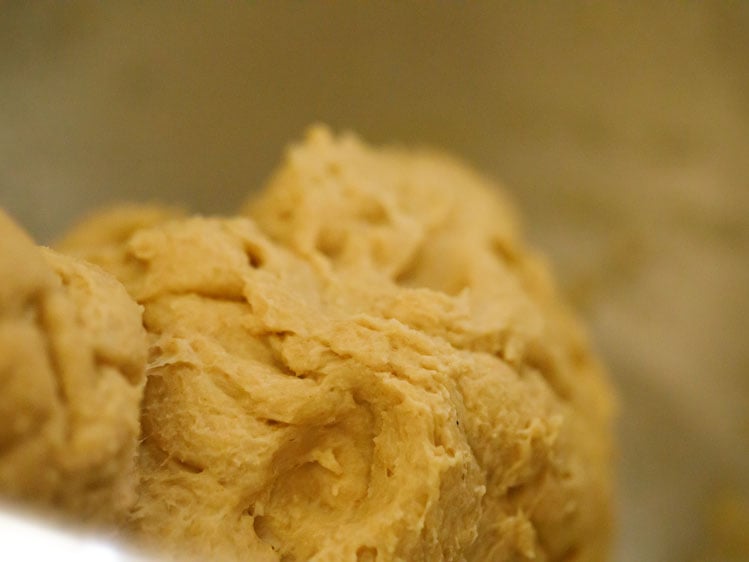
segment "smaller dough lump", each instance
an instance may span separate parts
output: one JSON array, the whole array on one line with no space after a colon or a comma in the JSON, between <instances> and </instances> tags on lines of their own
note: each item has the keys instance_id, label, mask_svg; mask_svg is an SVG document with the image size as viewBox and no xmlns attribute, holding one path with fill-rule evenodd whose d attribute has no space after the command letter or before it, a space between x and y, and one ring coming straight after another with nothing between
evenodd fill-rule
<instances>
[{"instance_id":1,"label":"smaller dough lump","mask_svg":"<svg viewBox=\"0 0 749 562\"><path fill-rule=\"evenodd\" d=\"M0 209L0 431L0 493L14 501L32 503L74 513L80 520L94 524L126 524L136 496L135 452L140 431L139 408L144 385L147 348L146 333L142 326L141 310L117 280L94 265L36 246Z\"/></svg>"}]
</instances>

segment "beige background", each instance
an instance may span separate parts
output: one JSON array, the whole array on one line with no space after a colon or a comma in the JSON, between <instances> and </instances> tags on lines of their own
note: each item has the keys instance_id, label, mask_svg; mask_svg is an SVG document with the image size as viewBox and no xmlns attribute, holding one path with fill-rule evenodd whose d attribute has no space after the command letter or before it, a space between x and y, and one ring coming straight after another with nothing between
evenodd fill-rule
<instances>
[{"instance_id":1,"label":"beige background","mask_svg":"<svg viewBox=\"0 0 749 562\"><path fill-rule=\"evenodd\" d=\"M284 144L316 120L356 130L372 141L435 144L455 151L507 184L527 218L528 236L551 257L565 290L589 320L593 336L622 392L619 561L747 560L729 553L732 534L710 531L712 512L721 510L722 500L749 495L749 266L749 2L719 2L316 2L306 1L210 3L29 3L0 1L0 202L42 241L48 241L85 210L118 200L159 200L185 204L198 212L229 212L272 171Z\"/></svg>"}]
</instances>

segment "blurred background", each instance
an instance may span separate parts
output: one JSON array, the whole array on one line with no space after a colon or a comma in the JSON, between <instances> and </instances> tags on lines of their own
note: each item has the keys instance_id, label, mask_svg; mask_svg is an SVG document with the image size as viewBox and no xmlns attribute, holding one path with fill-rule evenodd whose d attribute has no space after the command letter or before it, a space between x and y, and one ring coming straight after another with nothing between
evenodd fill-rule
<instances>
[{"instance_id":1,"label":"blurred background","mask_svg":"<svg viewBox=\"0 0 749 562\"><path fill-rule=\"evenodd\" d=\"M0 2L0 203L41 242L50 242L77 218L96 207L124 200L173 202L203 213L229 213L269 175L286 145L313 122L327 122L337 129L352 129L371 141L435 145L455 152L506 185L526 217L527 235L552 261L562 287L588 321L593 339L607 362L621 394L618 561L749 560L749 162L749 3L737 0L718 2L398 2L247 1L230 3L188 2Z\"/></svg>"}]
</instances>

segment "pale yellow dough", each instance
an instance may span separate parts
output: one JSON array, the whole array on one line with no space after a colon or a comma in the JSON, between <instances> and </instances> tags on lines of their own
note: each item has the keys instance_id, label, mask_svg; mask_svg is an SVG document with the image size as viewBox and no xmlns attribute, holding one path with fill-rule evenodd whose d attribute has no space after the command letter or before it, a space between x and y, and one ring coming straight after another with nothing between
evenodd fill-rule
<instances>
[{"instance_id":1,"label":"pale yellow dough","mask_svg":"<svg viewBox=\"0 0 749 562\"><path fill-rule=\"evenodd\" d=\"M335 137L325 128L313 128L301 145L293 147L268 187L247 203L240 218L179 218L158 209L117 213L82 224L59 247L110 271L142 307L150 347L138 463L140 483L130 525L139 539L180 559L278 561L605 561L610 537L612 394L579 326L558 297L542 263L522 244L513 212L497 187L443 153L369 148L352 136Z\"/></svg>"}]
</instances>

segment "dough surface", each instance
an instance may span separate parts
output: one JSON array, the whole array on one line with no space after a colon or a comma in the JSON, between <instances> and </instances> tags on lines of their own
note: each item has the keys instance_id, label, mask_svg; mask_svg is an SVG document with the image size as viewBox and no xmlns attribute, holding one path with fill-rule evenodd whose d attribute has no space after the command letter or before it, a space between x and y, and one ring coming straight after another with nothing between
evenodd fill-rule
<instances>
[{"instance_id":1,"label":"dough surface","mask_svg":"<svg viewBox=\"0 0 749 562\"><path fill-rule=\"evenodd\" d=\"M248 202L239 218L200 218L158 221L105 240L82 225L65 249L100 264L120 279L144 309L144 323L153 340L142 416L141 487L133 524L141 535L177 553L181 547L206 559L353 561L479 560L598 561L606 558L610 530L611 392L579 326L558 297L541 261L522 244L514 212L495 186L450 157L435 152L369 148L352 136L335 137L319 127L290 152L266 189Z\"/></svg>"},{"instance_id":2,"label":"dough surface","mask_svg":"<svg viewBox=\"0 0 749 562\"><path fill-rule=\"evenodd\" d=\"M117 280L98 268L50 250L39 248L0 210L0 389L0 493L16 501L29 501L74 513L87 523L125 523L133 504L137 480L134 461L139 431L139 406L144 385L147 345L139 308Z\"/></svg>"},{"instance_id":3,"label":"dough surface","mask_svg":"<svg viewBox=\"0 0 749 562\"><path fill-rule=\"evenodd\" d=\"M123 502L134 538L179 559L278 561L481 561L592 562L607 559L610 528L612 391L580 328L557 294L544 265L523 243L512 207L496 186L451 157L437 152L368 147L350 134L337 137L319 126L290 151L265 190L250 199L236 218L187 217L159 207L129 207L94 216L77 227L57 246L71 258L35 247L9 224L2 223L0 256L3 272L26 255L28 265L0 283L4 385L18 394L0 394L0 417L29 420L14 434L0 426L2 483L37 499L86 498L87 482L94 480L119 498L122 489L135 490L134 503ZM24 473L43 483L38 467L55 466L54 474L81 474L81 484L68 488L54 475L43 493L23 481ZM14 462L5 451L13 440L21 440L29 461ZM22 392L21 377L33 378L44 392ZM99 501L102 519L121 508ZM138 405L146 350L148 357L142 404ZM9 333L26 333L19 347ZM69 385L63 401L56 385ZM136 462L137 490L130 476ZM141 415L137 456L134 443Z\"/></svg>"}]
</instances>

